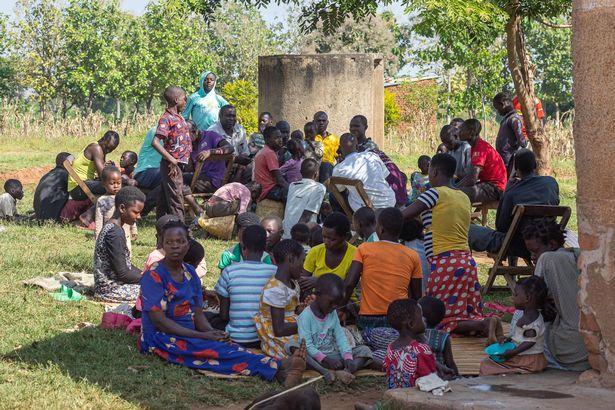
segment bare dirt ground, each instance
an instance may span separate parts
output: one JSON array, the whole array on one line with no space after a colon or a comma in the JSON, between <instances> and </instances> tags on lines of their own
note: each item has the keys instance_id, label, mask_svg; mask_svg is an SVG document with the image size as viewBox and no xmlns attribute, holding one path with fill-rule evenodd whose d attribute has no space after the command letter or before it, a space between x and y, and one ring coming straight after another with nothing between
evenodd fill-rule
<instances>
[{"instance_id":1,"label":"bare dirt ground","mask_svg":"<svg viewBox=\"0 0 615 410\"><path fill-rule=\"evenodd\" d=\"M36 167L23 169L15 171L0 173L0 181L4 181L8 179L16 179L20 181L23 185L32 184L37 184L41 177L49 171L53 167L47 166Z\"/></svg>"}]
</instances>

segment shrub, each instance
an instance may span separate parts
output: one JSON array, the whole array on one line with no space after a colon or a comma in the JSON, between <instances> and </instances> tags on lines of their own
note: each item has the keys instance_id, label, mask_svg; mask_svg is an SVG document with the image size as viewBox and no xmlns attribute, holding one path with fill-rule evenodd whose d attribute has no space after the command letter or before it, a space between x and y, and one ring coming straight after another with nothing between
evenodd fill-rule
<instances>
[{"instance_id":1,"label":"shrub","mask_svg":"<svg viewBox=\"0 0 615 410\"><path fill-rule=\"evenodd\" d=\"M237 111L238 122L244 126L248 135L258 130L258 91L255 84L248 81L239 79L225 84L222 88L222 96L231 104L235 106Z\"/></svg>"},{"instance_id":2,"label":"shrub","mask_svg":"<svg viewBox=\"0 0 615 410\"><path fill-rule=\"evenodd\" d=\"M384 89L384 101L385 129L389 130L399 124L401 117L401 112L396 100L394 93L387 89Z\"/></svg>"}]
</instances>

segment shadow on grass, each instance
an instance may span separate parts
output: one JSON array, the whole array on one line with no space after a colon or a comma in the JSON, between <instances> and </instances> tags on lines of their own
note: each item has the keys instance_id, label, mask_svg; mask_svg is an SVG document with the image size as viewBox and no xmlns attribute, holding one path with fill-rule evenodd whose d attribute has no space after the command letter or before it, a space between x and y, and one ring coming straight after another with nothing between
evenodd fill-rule
<instances>
[{"instance_id":1,"label":"shadow on grass","mask_svg":"<svg viewBox=\"0 0 615 410\"><path fill-rule=\"evenodd\" d=\"M168 364L153 356L140 354L136 347L136 338L121 331L109 331L91 327L70 333L62 333L48 339L15 350L2 356L2 360L25 365L33 371L44 371L51 364L60 368L62 372L76 381L85 381L136 405L159 408L165 407L184 408L223 406L240 402L248 403L263 392L282 388L278 383L268 383L256 378L233 380L214 379L199 374L190 369ZM344 386L337 383L331 386L325 386L321 381L315 386L320 394L343 391L351 393L380 385L384 387L384 381L378 377L359 378L352 386Z\"/></svg>"},{"instance_id":2,"label":"shadow on grass","mask_svg":"<svg viewBox=\"0 0 615 410\"><path fill-rule=\"evenodd\" d=\"M56 365L67 375L76 381L86 381L137 405L160 408L172 406L176 408L201 406L206 407L250 400L264 391L280 387L256 379L224 380L205 377L189 369L167 364L155 357L140 354L136 347L136 338L119 331L106 331L99 328L86 328L72 333L61 333L56 336L15 350L3 356L2 360L24 364L33 370L44 370L51 364Z\"/></svg>"}]
</instances>

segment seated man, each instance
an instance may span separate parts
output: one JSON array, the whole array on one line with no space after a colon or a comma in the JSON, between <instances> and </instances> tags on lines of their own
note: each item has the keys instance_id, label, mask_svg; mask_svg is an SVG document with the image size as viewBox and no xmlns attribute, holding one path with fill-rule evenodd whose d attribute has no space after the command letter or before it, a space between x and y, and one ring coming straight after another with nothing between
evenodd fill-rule
<instances>
[{"instance_id":1,"label":"seated man","mask_svg":"<svg viewBox=\"0 0 615 410\"><path fill-rule=\"evenodd\" d=\"M102 183L96 176L100 177L105 166L106 160L106 155L110 153L116 149L120 142L120 138L118 133L114 131L107 131L99 141L90 144L81 152L75 158L72 165L75 172L85 183L94 195L103 195L106 191ZM71 197L75 200L80 201L88 199L86 194L82 190L74 179L69 176L68 181L68 190Z\"/></svg>"},{"instance_id":2,"label":"seated man","mask_svg":"<svg viewBox=\"0 0 615 410\"><path fill-rule=\"evenodd\" d=\"M461 180L467 175L471 174L473 168L471 160L471 147L467 142L459 140L459 129L452 125L445 125L440 132L440 138L449 155L453 156L457 162L457 166L455 172L455 180Z\"/></svg>"},{"instance_id":3,"label":"seated man","mask_svg":"<svg viewBox=\"0 0 615 410\"><path fill-rule=\"evenodd\" d=\"M279 165L277 151L282 147L282 136L279 130L275 127L271 126L264 130L265 147L257 153L254 159L254 181L261 185L262 191L258 201L261 201L266 198L276 201L286 202L288 191L288 184L282 175Z\"/></svg>"},{"instance_id":4,"label":"seated man","mask_svg":"<svg viewBox=\"0 0 615 410\"><path fill-rule=\"evenodd\" d=\"M226 164L224 160L218 160L208 159L213 155L219 155L230 154L234 152L233 146L222 136L214 131L198 131L195 124L189 132L196 134L192 143L193 148L190 159L191 159L192 170L196 171L197 163L202 162L204 163L194 189L194 193L208 193L216 191L222 184L226 170Z\"/></svg>"},{"instance_id":5,"label":"seated man","mask_svg":"<svg viewBox=\"0 0 615 410\"><path fill-rule=\"evenodd\" d=\"M314 159L309 158L304 160L301 165L301 172L302 178L300 181L291 183L288 192L288 197L285 209L284 218L284 234L283 238L287 239L291 237L291 230L297 223L316 223L318 214L326 192L326 187L317 181L319 165Z\"/></svg>"},{"instance_id":6,"label":"seated man","mask_svg":"<svg viewBox=\"0 0 615 410\"><path fill-rule=\"evenodd\" d=\"M36 219L41 221L46 220L52 220L60 223L60 217L62 210L69 199L69 195L67 190L68 172L63 168L63 161L70 158L71 162L73 158L71 154L63 152L56 156L56 166L50 171L42 177L37 186L34 195L33 206Z\"/></svg>"},{"instance_id":7,"label":"seated man","mask_svg":"<svg viewBox=\"0 0 615 410\"><path fill-rule=\"evenodd\" d=\"M249 182L252 176L250 150L246 136L246 132L243 126L238 123L236 108L230 104L222 107L219 112L219 120L208 129L208 131L213 131L225 138L234 149L235 161L235 166L232 181L245 183Z\"/></svg>"},{"instance_id":8,"label":"seated man","mask_svg":"<svg viewBox=\"0 0 615 410\"><path fill-rule=\"evenodd\" d=\"M387 208L395 206L396 202L395 193L385 179L390 173L378 155L371 151L357 152L357 140L355 136L349 133L341 135L340 146L344 159L336 165L333 171L333 177L343 177L362 181L365 190L375 209ZM348 202L353 211L355 211L365 205L358 193L353 187L348 187ZM339 190L345 190L346 186L339 186Z\"/></svg>"},{"instance_id":9,"label":"seated man","mask_svg":"<svg viewBox=\"0 0 615 410\"><path fill-rule=\"evenodd\" d=\"M370 138L366 136L366 131L368 127L367 117L361 115L357 115L352 118L349 126L349 130L357 139L357 149L359 152L370 151L376 153L385 165L389 172L386 180L395 193L396 201L396 205L401 206L406 204L407 200L407 182L408 178L386 154L378 148L377 144Z\"/></svg>"},{"instance_id":10,"label":"seated man","mask_svg":"<svg viewBox=\"0 0 615 410\"><path fill-rule=\"evenodd\" d=\"M520 180L510 184L504 193L500 201L496 215L496 231L490 228L471 224L469 232L469 243L471 248L476 251L486 251L492 253L497 253L501 247L505 236L513 220L513 211L515 206L520 204L545 205L559 205L559 189L557 181L552 176L539 176L535 174L537 165L535 155L531 150L523 149L516 153L514 160L516 172ZM508 252L513 256L530 257L522 237L522 231L534 221L524 218L519 225Z\"/></svg>"},{"instance_id":11,"label":"seated man","mask_svg":"<svg viewBox=\"0 0 615 410\"><path fill-rule=\"evenodd\" d=\"M459 136L461 140L469 143L471 147L471 154L473 170L471 174L467 175L459 182L459 186L462 191L467 194L472 203L498 201L506 187L507 179L507 170L501 157L491 145L480 137L480 133L482 128L480 122L475 119L467 119L464 123L460 130Z\"/></svg>"}]
</instances>

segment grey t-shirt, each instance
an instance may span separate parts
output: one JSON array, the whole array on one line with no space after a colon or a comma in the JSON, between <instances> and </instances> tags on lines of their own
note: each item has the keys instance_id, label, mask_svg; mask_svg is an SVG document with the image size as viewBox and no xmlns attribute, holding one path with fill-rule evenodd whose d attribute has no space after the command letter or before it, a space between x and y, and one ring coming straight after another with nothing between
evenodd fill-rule
<instances>
[{"instance_id":1,"label":"grey t-shirt","mask_svg":"<svg viewBox=\"0 0 615 410\"><path fill-rule=\"evenodd\" d=\"M326 193L326 189L324 185L313 180L305 178L301 180L290 184L286 204L283 225L284 231L283 238L286 239L290 238L290 233L293 226L298 223L304 211L307 210L314 213L308 222L316 222L316 218Z\"/></svg>"},{"instance_id":2,"label":"grey t-shirt","mask_svg":"<svg viewBox=\"0 0 615 410\"><path fill-rule=\"evenodd\" d=\"M456 159L457 163L455 175L460 179L467 175L471 173L472 169L471 158L471 147L468 142L462 141L460 145L456 149L449 152L449 154L453 156Z\"/></svg>"}]
</instances>

